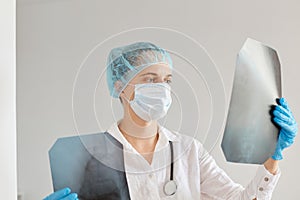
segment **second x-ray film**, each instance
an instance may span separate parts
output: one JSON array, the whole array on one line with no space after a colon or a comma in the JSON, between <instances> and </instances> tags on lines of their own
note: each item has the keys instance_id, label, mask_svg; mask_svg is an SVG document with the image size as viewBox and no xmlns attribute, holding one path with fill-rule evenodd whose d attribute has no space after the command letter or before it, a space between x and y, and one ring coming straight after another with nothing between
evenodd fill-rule
<instances>
[{"instance_id":1,"label":"second x-ray film","mask_svg":"<svg viewBox=\"0 0 300 200\"><path fill-rule=\"evenodd\" d=\"M276 146L278 134L278 129L271 121L271 117L270 113L271 105L276 104L275 99L281 97L281 74L279 58L275 50L259 42L252 39L247 39L237 57L236 66L233 85L230 103L225 130L222 142L222 148L227 160L231 162L246 163L261 164L265 162L268 158L272 156Z\"/></svg>"},{"instance_id":2,"label":"second x-ray film","mask_svg":"<svg viewBox=\"0 0 300 200\"><path fill-rule=\"evenodd\" d=\"M58 139L49 151L49 155L54 191L56 191L66 187L69 187L73 192L77 193L80 200L111 199L125 200L130 199L124 166L122 145L108 133L104 131L104 133L91 134L82 136L76 136L61 138Z\"/></svg>"}]
</instances>

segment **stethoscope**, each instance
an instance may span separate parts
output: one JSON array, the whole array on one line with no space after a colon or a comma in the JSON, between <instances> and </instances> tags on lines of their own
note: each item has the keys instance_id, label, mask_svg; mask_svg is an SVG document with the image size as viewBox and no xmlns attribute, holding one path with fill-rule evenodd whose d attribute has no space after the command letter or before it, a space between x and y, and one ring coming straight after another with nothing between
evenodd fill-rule
<instances>
[{"instance_id":1,"label":"stethoscope","mask_svg":"<svg viewBox=\"0 0 300 200\"><path fill-rule=\"evenodd\" d=\"M170 196L175 194L177 190L177 185L175 180L173 180L173 164L174 160L173 149L173 145L171 141L169 141L171 154L171 158L170 175L170 180L165 183L164 187L164 191L167 196Z\"/></svg>"}]
</instances>

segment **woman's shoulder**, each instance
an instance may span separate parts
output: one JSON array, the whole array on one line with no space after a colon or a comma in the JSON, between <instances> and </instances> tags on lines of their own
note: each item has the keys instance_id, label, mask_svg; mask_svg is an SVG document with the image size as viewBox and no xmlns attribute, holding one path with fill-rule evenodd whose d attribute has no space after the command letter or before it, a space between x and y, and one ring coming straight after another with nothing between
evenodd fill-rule
<instances>
[{"instance_id":1,"label":"woman's shoulder","mask_svg":"<svg viewBox=\"0 0 300 200\"><path fill-rule=\"evenodd\" d=\"M184 146L188 145L195 148L199 148L202 149L203 147L202 143L197 139L193 136L190 135L183 132L176 131L163 127L164 131L165 134L168 139L176 144L177 143Z\"/></svg>"}]
</instances>

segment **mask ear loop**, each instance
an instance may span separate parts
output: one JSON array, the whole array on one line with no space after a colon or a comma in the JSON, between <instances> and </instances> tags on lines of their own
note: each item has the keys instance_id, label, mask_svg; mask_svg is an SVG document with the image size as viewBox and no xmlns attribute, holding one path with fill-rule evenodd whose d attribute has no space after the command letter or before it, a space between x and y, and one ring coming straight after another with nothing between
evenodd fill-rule
<instances>
[{"instance_id":1,"label":"mask ear loop","mask_svg":"<svg viewBox=\"0 0 300 200\"><path fill-rule=\"evenodd\" d=\"M131 101L133 101L128 98L127 97L123 89L122 93L124 93L124 97L126 101L130 104ZM127 86L129 85L135 87L135 85L133 84L128 83Z\"/></svg>"}]
</instances>

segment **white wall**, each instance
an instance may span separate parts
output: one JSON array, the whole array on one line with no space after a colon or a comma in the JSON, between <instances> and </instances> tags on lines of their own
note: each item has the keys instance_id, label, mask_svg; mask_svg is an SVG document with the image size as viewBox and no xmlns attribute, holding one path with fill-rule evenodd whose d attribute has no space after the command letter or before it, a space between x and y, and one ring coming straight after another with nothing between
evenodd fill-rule
<instances>
[{"instance_id":1,"label":"white wall","mask_svg":"<svg viewBox=\"0 0 300 200\"><path fill-rule=\"evenodd\" d=\"M216 0L206 1L162 1L155 0L142 2L137 0L130 1L64 0L19 0L17 7L17 45L17 69L18 145L18 179L19 191L24 193L25 200L40 199L52 191L50 172L47 152L57 137L76 134L73 120L71 104L72 86L78 67L89 51L97 44L111 35L131 28L149 26L167 27L186 33L204 45L216 63L224 80L228 104L231 91L236 55L246 38L250 37L268 44L278 50L282 65L283 77L283 93L293 110L296 119L300 120L300 111L298 103L300 99L299 90L299 71L300 22L299 1L240 1L236 0L220 1ZM298 180L300 180L298 153L300 149L299 138L292 147L287 150L281 163L282 176L273 196L273 200L286 199L298 199ZM246 165L226 163L220 148L220 140L212 153L221 167L225 169L234 180L244 185L252 178L257 167ZM105 60L98 65L104 65Z\"/></svg>"},{"instance_id":2,"label":"white wall","mask_svg":"<svg viewBox=\"0 0 300 200\"><path fill-rule=\"evenodd\" d=\"M0 111L0 158L1 162L0 179L0 187L1 199L13 200L17 198L17 167L16 158L17 160L16 151L16 46L16 30L15 28L16 24L15 19L16 21L16 4L14 0L1 0L0 3L0 53Z\"/></svg>"}]
</instances>

